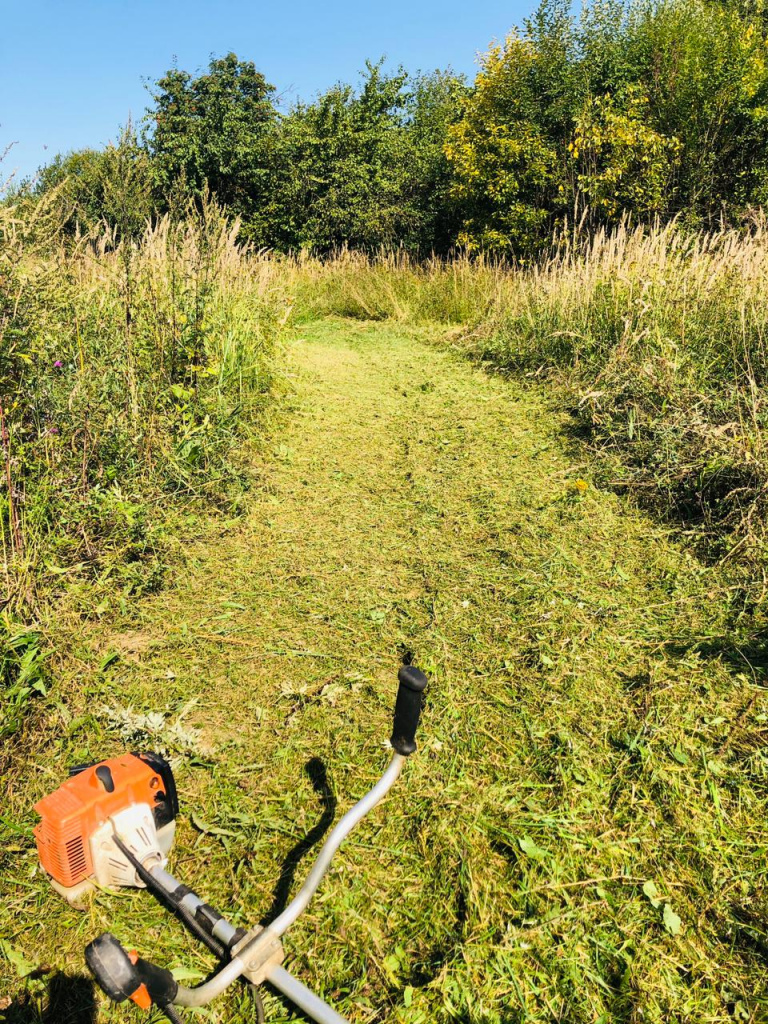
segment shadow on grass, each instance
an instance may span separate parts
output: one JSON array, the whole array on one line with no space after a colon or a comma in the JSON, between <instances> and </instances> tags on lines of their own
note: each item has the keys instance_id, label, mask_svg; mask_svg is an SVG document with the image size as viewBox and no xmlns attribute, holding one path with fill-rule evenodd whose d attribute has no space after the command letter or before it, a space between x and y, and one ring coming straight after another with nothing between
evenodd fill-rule
<instances>
[{"instance_id":1,"label":"shadow on grass","mask_svg":"<svg viewBox=\"0 0 768 1024\"><path fill-rule=\"evenodd\" d=\"M319 843L333 822L336 813L337 801L329 782L326 767L320 758L311 758L305 766L305 770L315 791L321 799L322 813L316 825L290 850L283 863L279 877L275 886L271 907L261 920L261 924L265 926L274 920L286 907L299 863L312 848ZM286 1009L296 1013L293 1003L277 990L272 989ZM310 1022L310 1017L301 1017Z\"/></svg>"},{"instance_id":2,"label":"shadow on grass","mask_svg":"<svg viewBox=\"0 0 768 1024\"><path fill-rule=\"evenodd\" d=\"M726 636L714 637L703 641L695 640L688 644L682 643L667 643L664 648L673 656L684 657L694 651L706 658L721 660L732 672L749 673L753 674L757 682L764 685L768 674L768 633L761 631L741 642L737 639Z\"/></svg>"},{"instance_id":3,"label":"shadow on grass","mask_svg":"<svg viewBox=\"0 0 768 1024\"><path fill-rule=\"evenodd\" d=\"M318 822L289 852L284 862L274 891L272 905L261 921L262 925L266 925L275 919L286 907L298 865L302 859L323 837L334 820L337 804L336 798L329 783L325 764L318 758L312 758L304 767L315 791L320 798L323 810Z\"/></svg>"},{"instance_id":4,"label":"shadow on grass","mask_svg":"<svg viewBox=\"0 0 768 1024\"><path fill-rule=\"evenodd\" d=\"M44 1011L40 1010L35 999L27 992L16 997L9 1006L0 1010L0 1020L7 1024L95 1024L97 1017L97 1008L94 983L90 978L83 976L73 976L57 973L48 982L48 995Z\"/></svg>"}]
</instances>

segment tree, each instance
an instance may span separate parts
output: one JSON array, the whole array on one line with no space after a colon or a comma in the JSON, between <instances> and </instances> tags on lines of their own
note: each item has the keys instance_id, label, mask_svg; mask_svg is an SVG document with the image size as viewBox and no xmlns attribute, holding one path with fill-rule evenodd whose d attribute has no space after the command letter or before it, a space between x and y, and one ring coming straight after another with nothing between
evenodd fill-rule
<instances>
[{"instance_id":1,"label":"tree","mask_svg":"<svg viewBox=\"0 0 768 1024\"><path fill-rule=\"evenodd\" d=\"M768 200L768 52L764 23L731 4L700 0L593 0L576 20L565 0L546 0L533 17L483 56L480 70L460 120L449 129L445 149L455 174L454 194L464 213L460 240L471 246L526 254L541 248L572 211L581 218L586 210L589 224L610 223L628 214L638 219L682 214L692 224L739 218L749 206Z\"/></svg>"},{"instance_id":2,"label":"tree","mask_svg":"<svg viewBox=\"0 0 768 1024\"><path fill-rule=\"evenodd\" d=\"M468 91L464 78L449 71L437 70L429 74L419 75L412 80L407 105L407 132L411 157L408 164L408 191L413 213L407 246L421 253L446 253L454 246L461 226L461 211L452 189L452 169L445 151L445 141L451 126L458 121Z\"/></svg>"},{"instance_id":3,"label":"tree","mask_svg":"<svg viewBox=\"0 0 768 1024\"><path fill-rule=\"evenodd\" d=\"M462 119L449 128L445 150L455 175L453 193L463 210L465 220L458 241L471 248L524 252L535 250L549 231L552 213L560 205L565 179L556 141L547 129L547 95L537 90L539 53L531 40L512 33L503 44L494 46L483 56L473 91L465 102Z\"/></svg>"},{"instance_id":4,"label":"tree","mask_svg":"<svg viewBox=\"0 0 768 1024\"><path fill-rule=\"evenodd\" d=\"M324 251L343 245L369 249L402 246L414 251L430 251L437 244L447 247L453 237L446 183L449 171L442 149L445 126L458 112L458 95L464 87L454 75L437 73L410 81L402 69L386 75L381 63L368 63L360 90L344 84L334 86L311 103L298 103L281 119L272 136L270 197L252 225L253 238L285 248L307 247Z\"/></svg>"},{"instance_id":5,"label":"tree","mask_svg":"<svg viewBox=\"0 0 768 1024\"><path fill-rule=\"evenodd\" d=\"M194 77L187 72L174 68L158 81L146 141L152 159L157 190L166 199L179 190L198 199L209 190L234 213L248 219L263 201L267 190L267 143L276 112L271 99L274 89L250 61L240 61L233 52L220 59L211 59L207 73Z\"/></svg>"},{"instance_id":6,"label":"tree","mask_svg":"<svg viewBox=\"0 0 768 1024\"><path fill-rule=\"evenodd\" d=\"M629 210L645 219L661 214L669 207L673 178L678 166L682 144L677 137L668 137L655 130L648 122L648 99L639 86L629 86L617 97L608 94L588 99L579 111L574 128L574 137L568 148L576 171L575 184L577 193L583 196L591 212L593 224L615 221Z\"/></svg>"},{"instance_id":7,"label":"tree","mask_svg":"<svg viewBox=\"0 0 768 1024\"><path fill-rule=\"evenodd\" d=\"M746 206L764 201L768 162L768 78L766 34L762 23L739 13L738 6L698 0L672 0L647 8L630 8L623 42L636 81L642 84L648 96L648 120L663 135L680 139L681 151L670 212L684 212L690 219L708 221L724 216L737 218Z\"/></svg>"},{"instance_id":8,"label":"tree","mask_svg":"<svg viewBox=\"0 0 768 1024\"><path fill-rule=\"evenodd\" d=\"M121 132L117 143L111 143L102 150L86 149L56 156L50 164L41 169L32 190L37 197L54 193L63 230L68 233L91 230L106 223L122 237L135 237L142 232L154 208L152 172L149 156L138 140L130 121Z\"/></svg>"}]
</instances>

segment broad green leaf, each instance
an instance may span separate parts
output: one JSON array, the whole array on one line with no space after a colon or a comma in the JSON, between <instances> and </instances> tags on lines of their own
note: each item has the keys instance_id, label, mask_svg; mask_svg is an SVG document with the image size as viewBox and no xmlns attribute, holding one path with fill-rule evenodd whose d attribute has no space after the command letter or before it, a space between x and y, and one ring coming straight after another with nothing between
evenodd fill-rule
<instances>
[{"instance_id":1,"label":"broad green leaf","mask_svg":"<svg viewBox=\"0 0 768 1024\"><path fill-rule=\"evenodd\" d=\"M658 908L661 904L662 901L660 897L657 889L653 881L649 880L644 883L642 888L643 894L647 897L654 908Z\"/></svg>"},{"instance_id":2,"label":"broad green leaf","mask_svg":"<svg viewBox=\"0 0 768 1024\"><path fill-rule=\"evenodd\" d=\"M666 931L671 935L676 936L680 934L681 930L681 919L673 910L669 903L665 903L663 913L663 925Z\"/></svg>"},{"instance_id":3,"label":"broad green leaf","mask_svg":"<svg viewBox=\"0 0 768 1024\"><path fill-rule=\"evenodd\" d=\"M232 830L225 829L214 825L208 824L193 812L190 817L193 824L197 829L205 834L222 837L237 837L238 833Z\"/></svg>"},{"instance_id":4,"label":"broad green leaf","mask_svg":"<svg viewBox=\"0 0 768 1024\"><path fill-rule=\"evenodd\" d=\"M171 969L171 973L176 981L183 984L187 982L192 982L196 983L202 980L205 976L203 972L184 966L178 966Z\"/></svg>"},{"instance_id":5,"label":"broad green leaf","mask_svg":"<svg viewBox=\"0 0 768 1024\"><path fill-rule=\"evenodd\" d=\"M543 860L550 856L548 851L538 846L532 838L528 837L524 837L517 840L521 851L527 856L535 860Z\"/></svg>"},{"instance_id":6,"label":"broad green leaf","mask_svg":"<svg viewBox=\"0 0 768 1024\"><path fill-rule=\"evenodd\" d=\"M675 747L670 749L670 754L679 764L684 765L688 764L690 759L688 755L682 747L678 743Z\"/></svg>"},{"instance_id":7,"label":"broad green leaf","mask_svg":"<svg viewBox=\"0 0 768 1024\"><path fill-rule=\"evenodd\" d=\"M27 977L37 969L36 965L27 960L22 953L17 950L6 940L0 940L0 949L15 971L18 977L23 978Z\"/></svg>"}]
</instances>

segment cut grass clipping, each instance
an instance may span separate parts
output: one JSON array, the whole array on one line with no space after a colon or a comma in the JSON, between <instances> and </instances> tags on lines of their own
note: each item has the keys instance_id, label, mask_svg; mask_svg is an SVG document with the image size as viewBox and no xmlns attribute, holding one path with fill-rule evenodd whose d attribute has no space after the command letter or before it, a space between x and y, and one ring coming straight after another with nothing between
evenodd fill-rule
<instances>
[{"instance_id":1,"label":"cut grass clipping","mask_svg":"<svg viewBox=\"0 0 768 1024\"><path fill-rule=\"evenodd\" d=\"M765 690L727 638L719 573L683 553L662 530L593 485L587 469L570 461L562 446L563 418L540 393L493 378L402 328L332 322L305 326L291 347L289 370L294 391L263 462L249 517L189 549L187 570L171 591L130 604L115 621L79 626L53 664L47 716L10 748L0 835L2 981L7 1021L76 1020L71 1001L94 998L83 981L82 946L104 929L194 982L212 968L211 958L144 893L94 893L84 913L70 910L41 878L31 840L32 803L61 782L68 765L138 747L163 749L175 759L182 809L172 869L239 925L273 915L309 870L311 844L376 778L384 765L399 658L407 652L432 678L419 744L397 788L346 843L310 909L286 938L288 966L354 1022L711 1022L764 1020L767 931ZM235 1022L253 1019L245 997L234 991L201 1015L203 1020ZM295 1020L294 1008L268 995L268 1020ZM126 1020L133 1012L99 1000L99 1021Z\"/></svg>"}]
</instances>

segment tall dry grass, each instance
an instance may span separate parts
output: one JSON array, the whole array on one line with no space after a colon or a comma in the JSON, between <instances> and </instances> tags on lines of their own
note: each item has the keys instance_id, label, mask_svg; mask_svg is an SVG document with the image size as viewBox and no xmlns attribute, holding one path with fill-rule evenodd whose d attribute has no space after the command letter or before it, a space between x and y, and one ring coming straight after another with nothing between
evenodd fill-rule
<instances>
[{"instance_id":1,"label":"tall dry grass","mask_svg":"<svg viewBox=\"0 0 768 1024\"><path fill-rule=\"evenodd\" d=\"M229 461L235 444L262 404L271 380L274 339L290 308L284 286L272 262L237 245L237 225L228 223L215 206L174 225L168 218L149 225L137 241L122 240L109 231L64 242L51 231L39 206L26 221L12 208L4 208L0 225L0 395L3 479L0 531L8 587L14 565L35 560L47 537L56 534L56 560L62 568L77 563L98 564L123 527L131 534L145 494L225 497L236 476Z\"/></svg>"},{"instance_id":2,"label":"tall dry grass","mask_svg":"<svg viewBox=\"0 0 768 1024\"><path fill-rule=\"evenodd\" d=\"M433 259L419 263L404 253L382 253L373 258L361 253L343 250L331 258L321 259L305 256L283 262L283 269L295 298L295 316L301 320L327 316L343 316L365 320L394 319L405 323L466 325L485 321L497 306L499 297L510 281L508 268L501 263L481 258L471 260L460 255L451 260Z\"/></svg>"},{"instance_id":3,"label":"tall dry grass","mask_svg":"<svg viewBox=\"0 0 768 1024\"><path fill-rule=\"evenodd\" d=\"M247 469L238 452L265 403L272 378L275 340L291 306L277 265L237 244L237 227L212 203L178 223L167 218L148 225L139 238L123 238L109 230L72 239L60 234L55 202L0 206L0 608L6 609L0 628L0 652L5 677L31 646L13 644L40 607L71 582L85 578L122 597L156 588L164 576L169 523L205 502L232 505L247 486Z\"/></svg>"},{"instance_id":4,"label":"tall dry grass","mask_svg":"<svg viewBox=\"0 0 768 1024\"><path fill-rule=\"evenodd\" d=\"M567 243L546 264L515 275L489 318L480 324L471 341L474 352L498 366L530 373L555 370L575 401L575 417L605 460L604 477L654 503L668 515L694 529L702 550L719 559L751 552L763 559L768 465L765 386L768 376L768 233L762 220L748 233L734 231L689 235L675 225L600 233L584 243Z\"/></svg>"}]
</instances>

